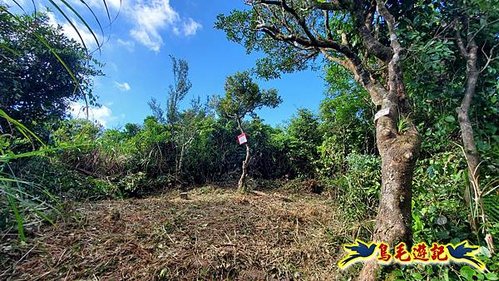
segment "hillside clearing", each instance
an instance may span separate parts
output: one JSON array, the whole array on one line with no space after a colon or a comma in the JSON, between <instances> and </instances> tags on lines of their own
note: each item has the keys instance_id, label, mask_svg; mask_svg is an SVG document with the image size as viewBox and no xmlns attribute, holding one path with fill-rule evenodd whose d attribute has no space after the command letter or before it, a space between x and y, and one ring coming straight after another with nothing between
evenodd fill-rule
<instances>
[{"instance_id":1,"label":"hillside clearing","mask_svg":"<svg viewBox=\"0 0 499 281\"><path fill-rule=\"evenodd\" d=\"M321 195L278 193L271 192L242 195L232 190L203 187L189 192L189 200L179 199L178 191L143 199L114 200L75 204L76 213L66 222L61 222L54 226L47 226L35 233L25 246L13 249L0 244L0 255L10 263L0 263L0 280L10 275L12 280L192 280L200 279L233 280L335 280L339 275L336 263L342 254L341 246L352 229L342 219L333 201Z\"/></svg>"}]
</instances>

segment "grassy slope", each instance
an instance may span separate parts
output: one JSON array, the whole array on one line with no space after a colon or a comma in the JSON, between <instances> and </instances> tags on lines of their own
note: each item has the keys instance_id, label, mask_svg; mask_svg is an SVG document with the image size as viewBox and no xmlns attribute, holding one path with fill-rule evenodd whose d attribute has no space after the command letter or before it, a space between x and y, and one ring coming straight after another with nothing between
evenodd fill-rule
<instances>
[{"instance_id":1,"label":"grassy slope","mask_svg":"<svg viewBox=\"0 0 499 281\"><path fill-rule=\"evenodd\" d=\"M336 204L324 196L308 194L257 194L241 195L231 190L204 187L192 191L189 195L189 200L181 200L175 192L143 199L104 201L77 205L78 215L53 227L47 227L35 235L23 249L0 250L0 255L10 259L9 267L0 262L0 279L10 276L14 280L211 280L263 280L267 279L290 280L337 280L342 274L335 265L341 254L341 243L346 242L348 226L339 215Z\"/></svg>"}]
</instances>

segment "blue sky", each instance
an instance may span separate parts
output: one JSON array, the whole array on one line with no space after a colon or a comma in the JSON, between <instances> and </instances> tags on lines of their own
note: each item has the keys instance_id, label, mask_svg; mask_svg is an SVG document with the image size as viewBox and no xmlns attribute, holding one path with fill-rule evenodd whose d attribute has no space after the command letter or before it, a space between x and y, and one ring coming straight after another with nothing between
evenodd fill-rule
<instances>
[{"instance_id":1,"label":"blue sky","mask_svg":"<svg viewBox=\"0 0 499 281\"><path fill-rule=\"evenodd\" d=\"M216 16L221 13L229 13L232 9L245 9L244 0L212 0L123 0L120 6L120 0L106 0L112 16L118 15L115 21L109 26L102 0L87 0L105 26L103 36L99 34L99 39L104 42L101 52L95 52L95 58L105 64L103 71L106 76L95 79L94 93L98 95L102 107L91 110L93 117L108 128L120 128L128 122L141 123L151 112L147 103L153 97L165 104L168 86L172 81L172 75L170 55L187 60L190 67L190 78L193 85L189 95L183 103L187 106L192 98L199 96L204 100L208 95L223 95L225 78L239 71L243 71L253 67L258 54L247 55L242 46L227 40L224 32L213 28ZM292 116L298 108L305 107L317 112L320 102L324 95L325 85L322 72L303 71L295 74L283 75L281 79L268 81L258 81L262 88L277 88L284 101L277 109L264 109L258 112L265 121L273 125L281 124ZM68 36L77 38L76 33L59 13L53 12L50 16L52 24L59 24L63 27ZM82 36L91 49L96 49L96 43L80 23ZM77 0L70 0L92 25L93 18ZM73 104L74 115L78 115L78 106ZM28 7L32 1L24 0Z\"/></svg>"}]
</instances>

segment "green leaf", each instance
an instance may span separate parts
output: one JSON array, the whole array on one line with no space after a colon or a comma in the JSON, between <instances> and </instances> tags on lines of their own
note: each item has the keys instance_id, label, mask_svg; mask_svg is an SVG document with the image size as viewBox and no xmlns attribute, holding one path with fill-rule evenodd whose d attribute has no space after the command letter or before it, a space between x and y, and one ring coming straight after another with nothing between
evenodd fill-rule
<instances>
[{"instance_id":1,"label":"green leaf","mask_svg":"<svg viewBox=\"0 0 499 281\"><path fill-rule=\"evenodd\" d=\"M14 215L16 221L18 233L19 240L22 242L26 242L26 237L24 231L24 218L20 211L18 207L18 203L16 202L15 197L10 194L7 194L7 200L9 204L9 206Z\"/></svg>"},{"instance_id":2,"label":"green leaf","mask_svg":"<svg viewBox=\"0 0 499 281\"><path fill-rule=\"evenodd\" d=\"M499 278L497 274L493 272L489 272L491 273L486 273L485 276L487 279L488 280L493 280L491 281L499 280Z\"/></svg>"},{"instance_id":3,"label":"green leaf","mask_svg":"<svg viewBox=\"0 0 499 281\"><path fill-rule=\"evenodd\" d=\"M456 121L455 117L451 115L449 115L444 118L444 119L446 122L453 123Z\"/></svg>"},{"instance_id":4,"label":"green leaf","mask_svg":"<svg viewBox=\"0 0 499 281\"><path fill-rule=\"evenodd\" d=\"M416 280L423 280L423 275L421 273L417 272L413 274L412 273L412 277Z\"/></svg>"},{"instance_id":5,"label":"green leaf","mask_svg":"<svg viewBox=\"0 0 499 281\"><path fill-rule=\"evenodd\" d=\"M475 271L469 266L463 266L460 270L460 274L467 280L473 280L473 276L475 275Z\"/></svg>"}]
</instances>

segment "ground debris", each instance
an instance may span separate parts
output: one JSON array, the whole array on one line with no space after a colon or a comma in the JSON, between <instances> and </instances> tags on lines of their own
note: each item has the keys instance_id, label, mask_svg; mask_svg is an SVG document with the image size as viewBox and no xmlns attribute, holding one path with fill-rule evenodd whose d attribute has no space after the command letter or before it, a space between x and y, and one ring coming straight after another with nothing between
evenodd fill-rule
<instances>
[{"instance_id":1,"label":"ground debris","mask_svg":"<svg viewBox=\"0 0 499 281\"><path fill-rule=\"evenodd\" d=\"M263 193L242 195L233 190L210 188L199 188L189 192L189 200L183 200L173 193L160 196L141 199L104 201L78 204L80 219L61 222L54 226L46 226L29 240L27 246L14 248L0 245L0 258L8 259L11 263L0 263L0 279L15 280L335 280L339 273L336 263L340 256L340 246L330 234L336 230L341 237L344 222L338 221L337 211L326 197L300 195L297 199L291 194L275 193L267 196Z\"/></svg>"}]
</instances>

